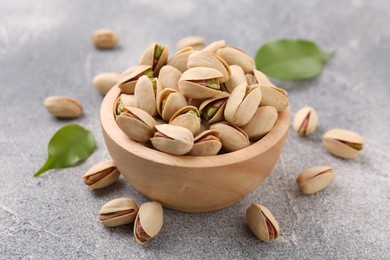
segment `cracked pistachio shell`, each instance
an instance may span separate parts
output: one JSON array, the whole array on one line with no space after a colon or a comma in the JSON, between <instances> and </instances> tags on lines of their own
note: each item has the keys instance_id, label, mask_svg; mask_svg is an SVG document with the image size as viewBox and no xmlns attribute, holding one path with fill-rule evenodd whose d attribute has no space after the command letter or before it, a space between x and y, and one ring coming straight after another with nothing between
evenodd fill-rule
<instances>
[{"instance_id":1,"label":"cracked pistachio shell","mask_svg":"<svg viewBox=\"0 0 390 260\"><path fill-rule=\"evenodd\" d=\"M227 99L229 98L230 94L226 92L220 92L219 94L214 97L210 99L205 100L200 106L199 108L200 116L201 114L203 120L210 124L218 122L224 120L224 112L226 105ZM206 109L209 109L208 105L215 102L216 101L222 100L225 99L224 103L220 106L213 116L208 120L207 119L205 114L203 113L207 113Z\"/></svg>"},{"instance_id":2,"label":"cracked pistachio shell","mask_svg":"<svg viewBox=\"0 0 390 260\"><path fill-rule=\"evenodd\" d=\"M133 231L135 239L139 244L144 244L159 233L163 225L163 209L161 204L157 202L146 202L139 207L138 213L136 217Z\"/></svg>"},{"instance_id":3,"label":"cracked pistachio shell","mask_svg":"<svg viewBox=\"0 0 390 260\"><path fill-rule=\"evenodd\" d=\"M109 29L99 29L92 34L92 41L97 48L106 49L111 49L116 47L118 43L119 39L118 35L113 31Z\"/></svg>"},{"instance_id":4,"label":"cracked pistachio shell","mask_svg":"<svg viewBox=\"0 0 390 260\"><path fill-rule=\"evenodd\" d=\"M198 108L197 108L193 106L186 106L176 111L176 112L171 118L169 122L169 124L179 126L181 126L190 130L193 135L196 135L200 130L200 117ZM191 112L189 114L189 111L193 111Z\"/></svg>"},{"instance_id":5,"label":"cracked pistachio shell","mask_svg":"<svg viewBox=\"0 0 390 260\"><path fill-rule=\"evenodd\" d=\"M206 130L195 137L194 144L194 145L192 149L188 155L195 156L208 156L217 155L220 150L222 146L221 142L219 138L219 132L215 130Z\"/></svg>"},{"instance_id":6,"label":"cracked pistachio shell","mask_svg":"<svg viewBox=\"0 0 390 260\"><path fill-rule=\"evenodd\" d=\"M135 107L125 107L122 113L116 117L116 121L119 127L130 139L134 141L143 143L148 141L150 137L152 137L154 133L155 129L154 128L156 123L153 117L149 114L143 110Z\"/></svg>"},{"instance_id":7,"label":"cracked pistachio shell","mask_svg":"<svg viewBox=\"0 0 390 260\"><path fill-rule=\"evenodd\" d=\"M110 185L116 181L119 177L120 173L117 169L115 164L113 160L107 160L109 161L104 161L97 164L92 167L85 173L83 177L84 183L90 187L92 189L98 189L103 188Z\"/></svg>"},{"instance_id":8,"label":"cracked pistachio shell","mask_svg":"<svg viewBox=\"0 0 390 260\"><path fill-rule=\"evenodd\" d=\"M151 66L147 65L137 65L129 68L122 73L118 81L118 86L121 90L123 93L130 94L134 94L134 90L137 80L142 76L146 74L144 73L149 74L146 76L152 76Z\"/></svg>"},{"instance_id":9,"label":"cracked pistachio shell","mask_svg":"<svg viewBox=\"0 0 390 260\"><path fill-rule=\"evenodd\" d=\"M253 203L246 211L246 216L247 222L251 230L257 238L265 242L270 242L270 241L278 238L279 234L279 227L278 223L272 214L267 208L262 205Z\"/></svg>"},{"instance_id":10,"label":"cracked pistachio shell","mask_svg":"<svg viewBox=\"0 0 390 260\"><path fill-rule=\"evenodd\" d=\"M187 70L187 63L189 55L192 54L193 50L193 48L191 47L187 47L177 52L168 60L167 65L173 66L174 67L180 71L183 72Z\"/></svg>"},{"instance_id":11,"label":"cracked pistachio shell","mask_svg":"<svg viewBox=\"0 0 390 260\"><path fill-rule=\"evenodd\" d=\"M63 96L53 96L45 99L44 104L44 105L48 111L50 113L54 116L60 118L75 118L81 116L83 112L83 108L81 104L78 100L71 98Z\"/></svg>"},{"instance_id":12,"label":"cracked pistachio shell","mask_svg":"<svg viewBox=\"0 0 390 260\"><path fill-rule=\"evenodd\" d=\"M323 137L323 143L326 148L328 152L336 156L346 159L351 159L357 157L361 152L363 148L364 140L360 135L354 132L346 130L340 129L332 129L326 133Z\"/></svg>"},{"instance_id":13,"label":"cracked pistachio shell","mask_svg":"<svg viewBox=\"0 0 390 260\"><path fill-rule=\"evenodd\" d=\"M230 66L231 75L228 81L226 82L225 83L226 90L230 93L232 93L233 89L244 82L246 82L246 77L244 72L240 66L236 65L230 65L229 68Z\"/></svg>"},{"instance_id":14,"label":"cracked pistachio shell","mask_svg":"<svg viewBox=\"0 0 390 260\"><path fill-rule=\"evenodd\" d=\"M120 74L112 72L103 72L105 73L100 73L95 76L92 80L92 83L97 91L101 94L104 95L106 95L111 88L116 84L120 77Z\"/></svg>"},{"instance_id":15,"label":"cracked pistachio shell","mask_svg":"<svg viewBox=\"0 0 390 260\"><path fill-rule=\"evenodd\" d=\"M315 131L316 128L318 124L318 116L316 111L312 107L306 106L299 110L296 114L294 118L293 125L294 128L299 135L304 136L308 135Z\"/></svg>"},{"instance_id":16,"label":"cracked pistachio shell","mask_svg":"<svg viewBox=\"0 0 390 260\"><path fill-rule=\"evenodd\" d=\"M286 91L282 89L272 85L260 85L260 87L262 94L262 98L260 104L260 106L272 106L276 108L278 112L280 112L284 110L289 104L289 102L288 95Z\"/></svg>"},{"instance_id":17,"label":"cracked pistachio shell","mask_svg":"<svg viewBox=\"0 0 390 260\"><path fill-rule=\"evenodd\" d=\"M217 51L221 48L225 47L225 41L223 40L218 40L220 41L215 41L206 46L203 50L212 51L210 52L217 53Z\"/></svg>"},{"instance_id":18,"label":"cracked pistachio shell","mask_svg":"<svg viewBox=\"0 0 390 260\"><path fill-rule=\"evenodd\" d=\"M253 117L252 118L246 125L242 126L242 128L248 135L250 139L251 140L256 141L260 139L266 135L272 129L275 124L278 117L278 114L277 109L271 106L264 106L262 107L258 107Z\"/></svg>"},{"instance_id":19,"label":"cracked pistachio shell","mask_svg":"<svg viewBox=\"0 0 390 260\"><path fill-rule=\"evenodd\" d=\"M235 88L229 97L225 108L224 115L225 119L232 124L238 126L242 126L248 123L251 119L255 113L260 103L262 96L259 85L248 86L246 81ZM249 88L250 92L247 94Z\"/></svg>"},{"instance_id":20,"label":"cracked pistachio shell","mask_svg":"<svg viewBox=\"0 0 390 260\"><path fill-rule=\"evenodd\" d=\"M220 93L220 89L214 89L203 85L198 82L201 81L215 80L219 83L222 81L223 77L222 73L215 69L203 67L196 67L187 70L182 74L178 84L180 92L184 94L186 97L196 99L204 99L213 97Z\"/></svg>"},{"instance_id":21,"label":"cracked pistachio shell","mask_svg":"<svg viewBox=\"0 0 390 260\"><path fill-rule=\"evenodd\" d=\"M194 51L195 50L200 50L204 48L205 44L205 42L203 38L198 36L188 36L190 37L186 37L180 40L176 45L177 50L179 50L183 49L187 47L192 47Z\"/></svg>"},{"instance_id":22,"label":"cracked pistachio shell","mask_svg":"<svg viewBox=\"0 0 390 260\"><path fill-rule=\"evenodd\" d=\"M135 102L137 107L143 110L152 116L153 116L157 115L156 100L156 96L152 81L146 76L145 75L141 77L140 77L137 82L135 86L134 94Z\"/></svg>"},{"instance_id":23,"label":"cracked pistachio shell","mask_svg":"<svg viewBox=\"0 0 390 260\"><path fill-rule=\"evenodd\" d=\"M181 108L186 106L187 104L186 98L185 98L183 94L174 89L167 88L163 90L162 90L157 97L157 110L160 115L165 121L169 121L173 114Z\"/></svg>"},{"instance_id":24,"label":"cracked pistachio shell","mask_svg":"<svg viewBox=\"0 0 390 260\"><path fill-rule=\"evenodd\" d=\"M194 140L193 135L188 129L180 126L171 125L166 124L156 126L158 132L156 132L154 136L150 140L152 144L157 150L171 154L176 155L183 155L187 153L192 149Z\"/></svg>"},{"instance_id":25,"label":"cracked pistachio shell","mask_svg":"<svg viewBox=\"0 0 390 260\"><path fill-rule=\"evenodd\" d=\"M157 76L160 70L167 62L169 54L169 48L165 45L159 45L156 43L152 43L152 44L148 46L142 55L139 62L140 65L150 65L154 73L154 76ZM157 58L156 54L159 55Z\"/></svg>"},{"instance_id":26,"label":"cracked pistachio shell","mask_svg":"<svg viewBox=\"0 0 390 260\"><path fill-rule=\"evenodd\" d=\"M230 65L237 65L241 67L245 73L251 73L256 67L255 68L255 63L252 57L242 50L238 48L230 46L225 46L225 47L218 49L217 54L218 55Z\"/></svg>"},{"instance_id":27,"label":"cracked pistachio shell","mask_svg":"<svg viewBox=\"0 0 390 260\"><path fill-rule=\"evenodd\" d=\"M126 94L121 94L120 97L119 97L124 106L127 106L136 107L135 97L134 95Z\"/></svg>"},{"instance_id":28,"label":"cracked pistachio shell","mask_svg":"<svg viewBox=\"0 0 390 260\"><path fill-rule=\"evenodd\" d=\"M114 227L123 225L128 224L134 222L136 216L138 212L138 206L135 201L129 198L118 198L108 202L102 206L99 212L99 219L102 224L107 227Z\"/></svg>"},{"instance_id":29,"label":"cracked pistachio shell","mask_svg":"<svg viewBox=\"0 0 390 260\"><path fill-rule=\"evenodd\" d=\"M210 126L210 130L214 130L218 131L220 135L219 138L222 144L223 149L229 152L231 152L239 150L244 148L250 145L249 139L247 135L243 130L238 127L232 125L227 122L220 122L213 124Z\"/></svg>"},{"instance_id":30,"label":"cracked pistachio shell","mask_svg":"<svg viewBox=\"0 0 390 260\"><path fill-rule=\"evenodd\" d=\"M322 190L328 186L332 182L335 177L335 174L332 168L328 166L321 166L317 167L310 168L305 170L297 176L296 181L302 193L307 194L312 194Z\"/></svg>"},{"instance_id":31,"label":"cracked pistachio shell","mask_svg":"<svg viewBox=\"0 0 390 260\"><path fill-rule=\"evenodd\" d=\"M162 67L159 74L158 78L160 82L163 89L168 88L174 89L178 90L178 82L182 74L181 71L180 71L174 67L169 65L165 65L167 66Z\"/></svg>"},{"instance_id":32,"label":"cracked pistachio shell","mask_svg":"<svg viewBox=\"0 0 390 260\"><path fill-rule=\"evenodd\" d=\"M254 75L257 81L257 84L262 85L268 85L273 86L273 84L264 73L260 71L255 69L252 74Z\"/></svg>"},{"instance_id":33,"label":"cracked pistachio shell","mask_svg":"<svg viewBox=\"0 0 390 260\"><path fill-rule=\"evenodd\" d=\"M222 82L220 83L225 82L229 79L231 72L229 67L227 63L220 57L214 53L210 51L195 51L190 55L188 59L187 66L188 69L198 67L205 67L215 69L222 73L223 77L221 81Z\"/></svg>"}]
</instances>

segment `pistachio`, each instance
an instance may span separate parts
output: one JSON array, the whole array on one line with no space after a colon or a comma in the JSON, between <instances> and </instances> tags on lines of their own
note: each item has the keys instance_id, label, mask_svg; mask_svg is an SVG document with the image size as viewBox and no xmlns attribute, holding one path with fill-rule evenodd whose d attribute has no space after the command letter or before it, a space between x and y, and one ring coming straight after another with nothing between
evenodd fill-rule
<instances>
[{"instance_id":1,"label":"pistachio","mask_svg":"<svg viewBox=\"0 0 390 260\"><path fill-rule=\"evenodd\" d=\"M256 141L263 137L272 129L275 124L278 117L278 114L277 109L271 106L264 106L262 107L258 107L253 117L252 118L246 125L242 126L242 130L244 130L248 135L250 139L251 140Z\"/></svg>"},{"instance_id":2,"label":"pistachio","mask_svg":"<svg viewBox=\"0 0 390 260\"><path fill-rule=\"evenodd\" d=\"M79 101L75 99L63 96L51 96L53 97L49 97L44 101L44 105L48 111L50 113L56 117L63 118L75 118L80 116L83 112L83 108Z\"/></svg>"},{"instance_id":3,"label":"pistachio","mask_svg":"<svg viewBox=\"0 0 390 260\"><path fill-rule=\"evenodd\" d=\"M225 61L220 57L214 53L210 51L196 51L191 54L188 58L187 64L187 68L189 69L197 67L205 67L215 69L222 73L223 77L220 83L225 82L229 79L231 72L229 67Z\"/></svg>"},{"instance_id":4,"label":"pistachio","mask_svg":"<svg viewBox=\"0 0 390 260\"><path fill-rule=\"evenodd\" d=\"M180 71L183 72L187 70L187 63L189 55L193 52L193 48L191 47L187 47L177 52L168 60L167 65L173 66L174 67Z\"/></svg>"},{"instance_id":5,"label":"pistachio","mask_svg":"<svg viewBox=\"0 0 390 260\"><path fill-rule=\"evenodd\" d=\"M242 126L248 123L251 119L255 113L260 103L262 96L259 85L248 86L246 81L235 88L228 99L224 113L224 116L226 120L234 125L238 126Z\"/></svg>"},{"instance_id":6,"label":"pistachio","mask_svg":"<svg viewBox=\"0 0 390 260\"><path fill-rule=\"evenodd\" d=\"M272 214L267 208L262 205L253 203L246 211L246 218L249 226L251 230L257 238L265 242L270 242L270 241L278 238L279 234L279 227L278 223Z\"/></svg>"},{"instance_id":7,"label":"pistachio","mask_svg":"<svg viewBox=\"0 0 390 260\"><path fill-rule=\"evenodd\" d=\"M116 167L114 161L110 160L106 161L104 161L99 163L92 167L85 173L83 177L84 183L93 189L98 189L103 188L110 185L116 181L119 177L120 173Z\"/></svg>"},{"instance_id":8,"label":"pistachio","mask_svg":"<svg viewBox=\"0 0 390 260\"><path fill-rule=\"evenodd\" d=\"M199 132L200 128L200 117L199 112L197 108L193 106L186 106L176 111L176 112L171 118L169 121L169 124L179 126L181 126L190 130L193 135L195 135Z\"/></svg>"},{"instance_id":9,"label":"pistachio","mask_svg":"<svg viewBox=\"0 0 390 260\"><path fill-rule=\"evenodd\" d=\"M304 136L308 135L315 131L316 128L318 124L318 116L316 111L312 107L306 106L299 110L295 115L293 124L294 128L299 135Z\"/></svg>"},{"instance_id":10,"label":"pistachio","mask_svg":"<svg viewBox=\"0 0 390 260\"><path fill-rule=\"evenodd\" d=\"M255 69L254 71L253 69L252 75L254 75L255 79L258 82L255 84L264 85L273 86L273 84L264 73L260 71Z\"/></svg>"},{"instance_id":11,"label":"pistachio","mask_svg":"<svg viewBox=\"0 0 390 260\"><path fill-rule=\"evenodd\" d=\"M230 93L232 93L233 89L237 86L244 82L246 82L246 76L244 72L240 66L236 65L230 65L229 67L231 71L231 75L228 81L226 83L225 81L226 90Z\"/></svg>"},{"instance_id":12,"label":"pistachio","mask_svg":"<svg viewBox=\"0 0 390 260\"><path fill-rule=\"evenodd\" d=\"M189 153L189 155L194 156L208 156L217 155L220 150L222 146L221 142L219 138L219 132L215 130L206 130L195 137L194 141L194 145L192 149Z\"/></svg>"},{"instance_id":13,"label":"pistachio","mask_svg":"<svg viewBox=\"0 0 390 260\"><path fill-rule=\"evenodd\" d=\"M241 129L240 128L230 124L227 122L220 122L213 124L210 126L210 130L215 130L219 132L220 134L219 138L222 144L223 149L229 152L231 152L239 150L244 148L250 145L249 139L246 133Z\"/></svg>"},{"instance_id":14,"label":"pistachio","mask_svg":"<svg viewBox=\"0 0 390 260\"><path fill-rule=\"evenodd\" d=\"M296 181L302 193L307 194L312 194L322 190L328 186L332 182L335 177L335 174L332 168L328 166L319 166L317 167L309 168L300 173L297 177Z\"/></svg>"},{"instance_id":15,"label":"pistachio","mask_svg":"<svg viewBox=\"0 0 390 260\"><path fill-rule=\"evenodd\" d=\"M183 49L187 47L191 47L195 50L200 50L205 47L204 40L202 37L194 36L190 36L182 39L178 42L176 46L177 50L179 50Z\"/></svg>"},{"instance_id":16,"label":"pistachio","mask_svg":"<svg viewBox=\"0 0 390 260\"><path fill-rule=\"evenodd\" d=\"M212 51L210 52L217 53L217 51L221 48L225 47L225 41L223 40L218 40L220 41L215 41L206 46L203 50Z\"/></svg>"},{"instance_id":17,"label":"pistachio","mask_svg":"<svg viewBox=\"0 0 390 260\"><path fill-rule=\"evenodd\" d=\"M245 73L249 73L253 71L255 68L255 63L252 57L242 50L238 48L230 46L225 46L225 47L218 49L217 54L218 55L230 65L237 65L241 67L244 71Z\"/></svg>"},{"instance_id":18,"label":"pistachio","mask_svg":"<svg viewBox=\"0 0 390 260\"><path fill-rule=\"evenodd\" d=\"M156 100L156 89L154 89L153 83L148 77L144 75L144 76L140 77L137 82L135 86L134 94L135 102L137 107L143 110L152 116L153 116L157 115Z\"/></svg>"},{"instance_id":19,"label":"pistachio","mask_svg":"<svg viewBox=\"0 0 390 260\"><path fill-rule=\"evenodd\" d=\"M364 139L358 134L354 132L346 130L340 129L332 129L326 133L323 137L323 143L329 153L342 158L349 159L357 157L361 152L363 148Z\"/></svg>"},{"instance_id":20,"label":"pistachio","mask_svg":"<svg viewBox=\"0 0 390 260\"><path fill-rule=\"evenodd\" d=\"M109 90L116 84L120 77L120 74L112 72L104 72L106 73L102 73L98 74L93 78L92 83L98 92L103 95L106 95Z\"/></svg>"},{"instance_id":21,"label":"pistachio","mask_svg":"<svg viewBox=\"0 0 390 260\"><path fill-rule=\"evenodd\" d=\"M157 97L157 110L160 115L165 121L169 121L170 119L176 111L183 107L187 105L187 102L183 94L182 94L176 90L168 88L162 90Z\"/></svg>"},{"instance_id":22,"label":"pistachio","mask_svg":"<svg viewBox=\"0 0 390 260\"><path fill-rule=\"evenodd\" d=\"M157 76L160 70L167 62L169 54L169 50L167 46L165 45L160 45L156 43L152 43L143 53L139 62L140 65L150 65L154 73L154 76Z\"/></svg>"},{"instance_id":23,"label":"pistachio","mask_svg":"<svg viewBox=\"0 0 390 260\"><path fill-rule=\"evenodd\" d=\"M123 106L137 107L136 106L135 96L134 95L126 94L121 94L119 97L120 100L123 104Z\"/></svg>"},{"instance_id":24,"label":"pistachio","mask_svg":"<svg viewBox=\"0 0 390 260\"><path fill-rule=\"evenodd\" d=\"M286 91L282 89L272 85L260 85L260 87L262 94L262 98L260 104L260 106L274 106L277 110L279 112L283 111L289 104L289 102L288 95Z\"/></svg>"},{"instance_id":25,"label":"pistachio","mask_svg":"<svg viewBox=\"0 0 390 260\"><path fill-rule=\"evenodd\" d=\"M219 83L224 79L222 73L215 69L203 67L196 67L187 70L182 74L178 84L179 86L179 90L187 97L197 99L204 99L213 97L220 93L220 87Z\"/></svg>"},{"instance_id":26,"label":"pistachio","mask_svg":"<svg viewBox=\"0 0 390 260\"><path fill-rule=\"evenodd\" d=\"M161 84L163 89L168 88L178 90L178 82L182 74L179 70L172 66L168 65L161 67L161 69L158 78Z\"/></svg>"},{"instance_id":27,"label":"pistachio","mask_svg":"<svg viewBox=\"0 0 390 260\"><path fill-rule=\"evenodd\" d=\"M99 212L99 219L102 224L107 227L114 227L123 225L128 224L134 222L136 216L138 212L138 206L135 201L129 198L118 198L108 202L102 206Z\"/></svg>"},{"instance_id":28,"label":"pistachio","mask_svg":"<svg viewBox=\"0 0 390 260\"><path fill-rule=\"evenodd\" d=\"M154 133L155 129L154 128L156 123L152 116L143 110L135 107L131 107L125 106L121 113L116 117L116 121L119 127L130 139L134 141L143 143L148 141L150 137L152 137Z\"/></svg>"},{"instance_id":29,"label":"pistachio","mask_svg":"<svg viewBox=\"0 0 390 260\"><path fill-rule=\"evenodd\" d=\"M153 72L150 65L138 65L129 68L122 73L118 81L118 85L122 92L128 94L134 94L134 91L137 80L144 75L145 75L150 78L153 78Z\"/></svg>"},{"instance_id":30,"label":"pistachio","mask_svg":"<svg viewBox=\"0 0 390 260\"><path fill-rule=\"evenodd\" d=\"M160 151L175 155L183 155L189 152L192 148L194 139L192 133L186 128L179 126L164 124L162 125L156 125L157 131L154 135L150 140L155 148Z\"/></svg>"},{"instance_id":31,"label":"pistachio","mask_svg":"<svg viewBox=\"0 0 390 260\"><path fill-rule=\"evenodd\" d=\"M157 235L160 231L163 225L163 210L161 204L157 202L146 202L140 206L138 213L135 219L134 229L133 231L135 239L139 244L144 244Z\"/></svg>"},{"instance_id":32,"label":"pistachio","mask_svg":"<svg viewBox=\"0 0 390 260\"><path fill-rule=\"evenodd\" d=\"M210 124L215 123L224 119L224 111L229 95L228 93L224 92L220 92L218 95L210 99L205 100L200 106L199 110L203 120L208 123Z\"/></svg>"},{"instance_id":33,"label":"pistachio","mask_svg":"<svg viewBox=\"0 0 390 260\"><path fill-rule=\"evenodd\" d=\"M109 29L101 29L96 31L95 31L92 36L92 41L97 48L106 49L111 49L116 47L118 43L119 39L117 34L113 31Z\"/></svg>"}]
</instances>

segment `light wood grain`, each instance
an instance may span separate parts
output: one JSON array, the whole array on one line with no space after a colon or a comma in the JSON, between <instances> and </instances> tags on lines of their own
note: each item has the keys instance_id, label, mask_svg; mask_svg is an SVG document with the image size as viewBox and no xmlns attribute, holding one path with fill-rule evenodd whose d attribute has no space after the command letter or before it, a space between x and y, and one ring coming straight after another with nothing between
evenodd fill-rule
<instances>
[{"instance_id":1,"label":"light wood grain","mask_svg":"<svg viewBox=\"0 0 390 260\"><path fill-rule=\"evenodd\" d=\"M129 139L119 128L114 120L113 108L116 97L120 94L119 88L115 86L110 91L103 101L101 108L101 122L104 138L108 149L120 172L132 186L152 200L161 202L165 207L188 212L204 212L216 210L229 206L256 188L268 175L278 159L286 141L290 119L290 112L289 108L280 113L274 128L264 138L244 149L234 152L215 156L199 157L169 155L146 147Z\"/></svg>"}]
</instances>

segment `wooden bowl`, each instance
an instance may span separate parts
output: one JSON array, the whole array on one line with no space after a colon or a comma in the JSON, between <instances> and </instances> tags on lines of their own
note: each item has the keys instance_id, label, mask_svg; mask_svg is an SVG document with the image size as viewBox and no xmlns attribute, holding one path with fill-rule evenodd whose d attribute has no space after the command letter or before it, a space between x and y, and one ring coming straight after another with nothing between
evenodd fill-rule
<instances>
[{"instance_id":1,"label":"wooden bowl","mask_svg":"<svg viewBox=\"0 0 390 260\"><path fill-rule=\"evenodd\" d=\"M256 188L268 175L278 159L286 141L290 120L290 112L289 108L279 114L279 117L274 127L265 137L246 148L235 152L214 156L201 157L181 156L170 155L147 147L129 139L118 127L113 114L114 103L120 92L119 87L113 87L105 97L102 104L100 113L102 130L107 147L120 172L131 185L150 199L161 202L166 207L187 212L203 212L212 211L224 208L234 203Z\"/></svg>"}]
</instances>

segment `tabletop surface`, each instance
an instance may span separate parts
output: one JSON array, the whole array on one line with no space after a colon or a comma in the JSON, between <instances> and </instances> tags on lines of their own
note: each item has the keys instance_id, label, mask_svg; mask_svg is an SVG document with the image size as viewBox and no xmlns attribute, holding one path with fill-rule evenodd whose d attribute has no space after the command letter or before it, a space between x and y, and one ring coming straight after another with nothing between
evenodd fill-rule
<instances>
[{"instance_id":1,"label":"tabletop surface","mask_svg":"<svg viewBox=\"0 0 390 260\"><path fill-rule=\"evenodd\" d=\"M390 86L390 1L344 1L153 1L149 0L117 1L14 1L0 0L0 123L0 259L388 259L390 255L390 137ZM110 157L103 140L99 119L99 108L103 97L92 88L91 80L95 74L108 71L120 72L136 64L143 50L154 41L168 45L173 52L177 41L188 35L203 36L207 42L223 39L230 45L238 46L254 56L258 48L264 43L281 38L304 38L316 41L323 50L336 52L321 75L314 79L299 81L272 81L289 92L292 115L300 108L306 105L314 106L319 115L319 127L314 134L305 138L298 137L291 127L288 140L279 161L266 181L254 191L229 208L209 213L184 213L164 208L164 225L160 234L146 246L140 246L133 239L132 225L106 229L98 222L97 213L105 202L118 197L132 197L140 204L149 200L133 188L122 178L110 188L94 191L87 189L82 180L83 175L91 166ZM78 123L91 130L97 139L97 149L87 161L75 167L47 172L36 179L32 176L44 162L47 156L47 143L56 130L69 123ZM366 140L362 155L352 160L340 160L326 152L321 141L322 135L331 128L343 128L359 132ZM245 210L252 203L264 204L273 213L281 228L281 238L270 243L262 243L250 232L245 219ZM320 165L331 165L338 176L327 189L307 197L300 193L295 182L296 175L306 168ZM47 113L42 100L52 95L64 95L79 99L86 110L84 116L74 120L57 120ZM91 45L91 33L98 28L112 28L120 35L120 48L102 52Z\"/></svg>"}]
</instances>

